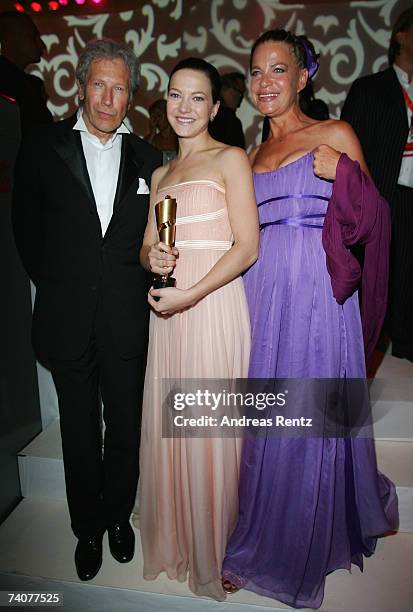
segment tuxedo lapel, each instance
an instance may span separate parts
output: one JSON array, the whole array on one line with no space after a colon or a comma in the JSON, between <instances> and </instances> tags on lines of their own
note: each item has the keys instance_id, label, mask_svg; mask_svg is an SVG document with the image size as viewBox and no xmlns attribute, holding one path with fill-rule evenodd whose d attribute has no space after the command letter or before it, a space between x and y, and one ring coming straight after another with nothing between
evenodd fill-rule
<instances>
[{"instance_id":1,"label":"tuxedo lapel","mask_svg":"<svg viewBox=\"0 0 413 612\"><path fill-rule=\"evenodd\" d=\"M82 186L88 201L92 210L98 215L97 208L83 150L80 131L72 129L76 118L69 122L67 129L63 130L59 137L53 145L57 153L67 165L75 178ZM105 235L106 236L114 219L121 209L123 201L133 181L136 181L139 176L139 171L144 162L139 156L128 140L128 135L123 133L122 140L121 157L116 190L113 207L113 215Z\"/></svg>"},{"instance_id":2,"label":"tuxedo lapel","mask_svg":"<svg viewBox=\"0 0 413 612\"><path fill-rule=\"evenodd\" d=\"M128 137L125 133L122 137L122 145L121 156L118 179L113 208L113 213L114 215L119 212L124 198L132 183L139 176L138 171L143 164L143 160L139 159L136 154L134 149L128 140Z\"/></svg>"},{"instance_id":3,"label":"tuxedo lapel","mask_svg":"<svg viewBox=\"0 0 413 612\"><path fill-rule=\"evenodd\" d=\"M89 203L93 210L97 212L96 204L87 168L86 160L84 154L81 139L80 131L69 128L63 132L59 140L54 143L54 147L56 151L70 169L72 173L82 186L87 196Z\"/></svg>"}]
</instances>

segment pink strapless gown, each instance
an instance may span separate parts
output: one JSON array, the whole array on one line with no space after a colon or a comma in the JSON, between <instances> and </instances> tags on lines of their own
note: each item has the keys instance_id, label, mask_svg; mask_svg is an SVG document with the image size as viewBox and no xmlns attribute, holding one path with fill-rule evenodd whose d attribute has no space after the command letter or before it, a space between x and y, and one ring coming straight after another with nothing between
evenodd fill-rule
<instances>
[{"instance_id":1,"label":"pink strapless gown","mask_svg":"<svg viewBox=\"0 0 413 612\"><path fill-rule=\"evenodd\" d=\"M221 569L227 542L237 522L238 508L238 487L241 440L228 438L161 438L162 378L247 378L250 349L250 328L248 308L241 278L236 279L212 293L191 308L167 318L151 313L148 360L144 391L140 461L140 482L138 498L138 511L144 561L144 578L152 580L165 570L169 578L187 582L195 594L222 600L226 597L221 585ZM159 200L168 194L178 200L176 244L180 254L174 275L177 288L187 288L198 282L231 247L232 235L228 217L224 189L213 181L201 180L185 182L159 190Z\"/></svg>"}]
</instances>

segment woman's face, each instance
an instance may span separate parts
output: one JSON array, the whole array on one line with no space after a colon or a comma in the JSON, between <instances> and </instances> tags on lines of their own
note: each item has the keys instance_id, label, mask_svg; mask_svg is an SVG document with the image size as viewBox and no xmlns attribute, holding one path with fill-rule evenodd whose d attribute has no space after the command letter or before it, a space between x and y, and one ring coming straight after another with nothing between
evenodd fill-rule
<instances>
[{"instance_id":1,"label":"woman's face","mask_svg":"<svg viewBox=\"0 0 413 612\"><path fill-rule=\"evenodd\" d=\"M252 61L250 86L251 96L255 106L261 113L270 117L281 115L298 103L298 92L304 88L307 80L307 70L299 68L293 51L287 43L281 42L265 42L257 47L254 53Z\"/></svg>"},{"instance_id":2,"label":"woman's face","mask_svg":"<svg viewBox=\"0 0 413 612\"><path fill-rule=\"evenodd\" d=\"M193 137L201 133L206 130L212 115L215 115L219 107L219 103L214 104L212 100L211 84L209 79L203 72L190 69L180 69L172 77L170 83L167 101L167 114L168 120L178 137Z\"/></svg>"}]
</instances>

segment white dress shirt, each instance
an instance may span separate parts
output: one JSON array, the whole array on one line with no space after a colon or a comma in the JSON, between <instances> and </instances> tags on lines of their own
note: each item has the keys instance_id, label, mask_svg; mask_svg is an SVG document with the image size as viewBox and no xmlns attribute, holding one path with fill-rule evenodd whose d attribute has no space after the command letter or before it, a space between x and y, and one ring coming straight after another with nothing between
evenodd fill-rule
<instances>
[{"instance_id":1,"label":"white dress shirt","mask_svg":"<svg viewBox=\"0 0 413 612\"><path fill-rule=\"evenodd\" d=\"M413 141L413 125L412 118L413 114L409 107L406 105L407 114L409 127L410 127L405 149L403 154L400 172L398 180L398 184L413 188L413 153L412 149ZM407 73L395 64L392 64L401 85L407 93L411 100L413 101L413 81L409 83L409 77Z\"/></svg>"},{"instance_id":2,"label":"white dress shirt","mask_svg":"<svg viewBox=\"0 0 413 612\"><path fill-rule=\"evenodd\" d=\"M78 110L77 121L72 129L81 131L81 139L89 176L95 199L103 236L105 235L113 213L113 206L117 186L121 154L121 146L122 138L121 134L130 132L123 122L119 127L114 135L104 144L97 137L89 132L83 118L82 108Z\"/></svg>"}]
</instances>

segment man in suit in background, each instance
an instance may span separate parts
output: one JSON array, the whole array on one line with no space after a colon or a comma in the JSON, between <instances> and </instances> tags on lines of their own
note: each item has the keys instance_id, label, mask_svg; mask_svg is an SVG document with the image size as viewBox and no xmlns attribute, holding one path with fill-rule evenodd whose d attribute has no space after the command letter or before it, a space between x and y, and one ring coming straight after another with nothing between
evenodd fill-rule
<instances>
[{"instance_id":1,"label":"man in suit in background","mask_svg":"<svg viewBox=\"0 0 413 612\"><path fill-rule=\"evenodd\" d=\"M20 112L21 130L23 134L34 126L53 122L53 117L46 104L47 97L42 80L34 75L24 72L29 65L40 62L42 55L46 49L36 25L28 15L15 11L0 12L0 42L1 46L0 65L0 94L17 102Z\"/></svg>"},{"instance_id":2,"label":"man in suit in background","mask_svg":"<svg viewBox=\"0 0 413 612\"><path fill-rule=\"evenodd\" d=\"M341 118L349 122L357 134L362 145L367 164L377 186L392 208L392 240L390 270L390 284L387 323L388 331L391 338L393 355L413 361L413 120L413 8L409 8L398 17L392 32L389 49L389 69L358 79L352 85L342 111Z\"/></svg>"},{"instance_id":3,"label":"man in suit in background","mask_svg":"<svg viewBox=\"0 0 413 612\"><path fill-rule=\"evenodd\" d=\"M161 163L161 156L153 147L130 133L123 121L138 85L139 69L136 57L129 48L110 40L97 40L88 44L81 53L76 71L79 93L80 107L76 115L66 120L34 131L23 141L16 165L13 207L13 220L16 242L23 262L36 287L33 321L33 343L39 360L51 370L58 396L67 495L72 527L78 541L75 553L76 567L80 580L90 580L98 573L102 562L102 537L107 528L111 553L120 562L130 561L134 553L134 533L129 522L137 488L141 406L148 324L147 277L139 262L139 253L148 215L151 172ZM100 397L104 407L105 436L102 453Z\"/></svg>"},{"instance_id":4,"label":"man in suit in background","mask_svg":"<svg viewBox=\"0 0 413 612\"><path fill-rule=\"evenodd\" d=\"M214 119L209 123L209 132L212 137L219 141L232 146L237 146L245 149L245 139L242 124L236 113L243 99L245 92L245 77L240 73L233 72L221 76L220 105L217 113Z\"/></svg>"}]
</instances>

